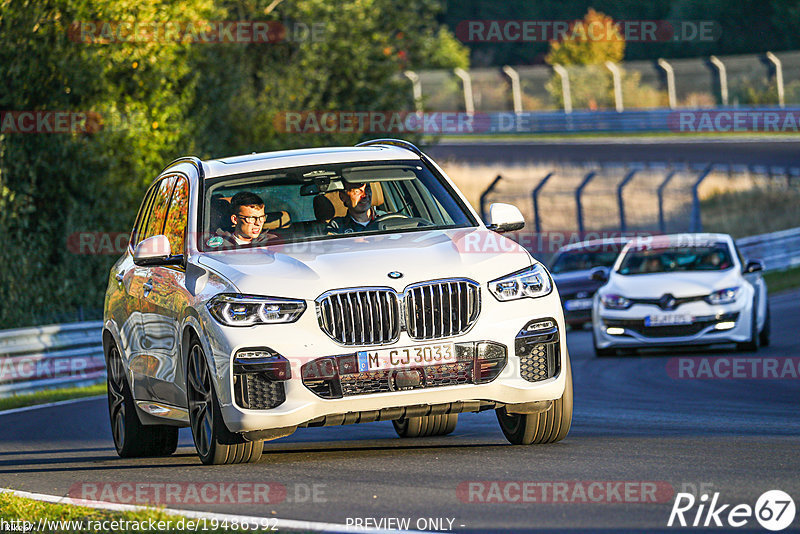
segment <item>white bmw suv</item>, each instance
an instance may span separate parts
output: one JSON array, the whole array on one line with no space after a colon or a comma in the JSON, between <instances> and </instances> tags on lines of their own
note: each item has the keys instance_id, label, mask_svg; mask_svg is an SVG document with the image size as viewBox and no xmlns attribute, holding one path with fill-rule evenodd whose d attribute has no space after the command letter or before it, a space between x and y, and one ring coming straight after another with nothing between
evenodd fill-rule
<instances>
[{"instance_id":1,"label":"white bmw suv","mask_svg":"<svg viewBox=\"0 0 800 534\"><path fill-rule=\"evenodd\" d=\"M522 215L511 205L493 204L485 225L440 168L411 143L395 140L375 140L353 147L294 150L203 161L193 157L176 160L163 170L145 195L125 254L112 267L106 296L103 335L108 371L108 400L113 439L120 456L169 455L177 449L177 428L190 425L199 458L206 464L253 462L261 457L264 441L290 435L298 428L391 420L401 438L452 433L459 413L494 410L506 439L515 444L555 442L566 437L572 418L572 380L559 295L546 268L500 233L523 227Z\"/></svg>"},{"instance_id":2,"label":"white bmw suv","mask_svg":"<svg viewBox=\"0 0 800 534\"><path fill-rule=\"evenodd\" d=\"M593 304L593 337L596 356L610 356L621 350L663 346L735 343L740 351L755 351L761 345L769 345L770 321L766 282L761 275L763 264L758 260L745 262L730 235L705 233L701 234L680 234L638 238L629 242L621 252L610 272L598 271L592 275L608 282L596 293Z\"/></svg>"}]
</instances>

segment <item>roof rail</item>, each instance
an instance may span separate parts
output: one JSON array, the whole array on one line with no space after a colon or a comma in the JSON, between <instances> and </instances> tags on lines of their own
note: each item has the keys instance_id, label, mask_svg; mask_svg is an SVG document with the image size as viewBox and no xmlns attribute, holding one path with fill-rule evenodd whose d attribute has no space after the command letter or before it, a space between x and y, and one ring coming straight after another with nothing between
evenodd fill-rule
<instances>
[{"instance_id":1,"label":"roof rail","mask_svg":"<svg viewBox=\"0 0 800 534\"><path fill-rule=\"evenodd\" d=\"M356 147L360 147L380 145L390 145L395 146L409 150L420 156L424 156L423 152L413 144L405 140L389 138L383 138L366 141L355 145Z\"/></svg>"},{"instance_id":2,"label":"roof rail","mask_svg":"<svg viewBox=\"0 0 800 534\"><path fill-rule=\"evenodd\" d=\"M161 174L173 166L181 163L188 162L193 164L197 168L198 172L198 176L200 180L204 180L204 173L202 161L198 157L194 156L184 156L174 160L166 166L162 170L159 174Z\"/></svg>"}]
</instances>

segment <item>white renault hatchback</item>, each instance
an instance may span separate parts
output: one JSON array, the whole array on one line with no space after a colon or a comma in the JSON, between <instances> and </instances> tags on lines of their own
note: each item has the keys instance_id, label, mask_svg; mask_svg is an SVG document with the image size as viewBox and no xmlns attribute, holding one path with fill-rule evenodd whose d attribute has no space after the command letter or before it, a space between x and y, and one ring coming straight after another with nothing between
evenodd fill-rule
<instances>
[{"instance_id":1,"label":"white renault hatchback","mask_svg":"<svg viewBox=\"0 0 800 534\"><path fill-rule=\"evenodd\" d=\"M608 275L599 271L595 276L608 281L596 294L593 305L593 334L596 356L612 356L617 350L678 345L706 345L735 342L739 350L754 351L761 345L769 345L770 321L766 285L761 275L763 264L757 260L746 263L729 234L700 234L683 234L638 238L626 244Z\"/></svg>"},{"instance_id":2,"label":"white renault hatchback","mask_svg":"<svg viewBox=\"0 0 800 534\"><path fill-rule=\"evenodd\" d=\"M572 422L572 380L559 295L546 268L500 233L523 227L522 215L514 206L493 204L485 225L441 169L412 144L395 140L376 140L352 147L284 151L205 161L188 157L173 162L154 180L139 211L127 250L112 268L106 297L103 339L107 362L109 411L114 442L120 456L166 455L176 450L178 427L190 425L199 458L206 464L250 462L260 459L264 441L290 435L298 428L391 420L401 438L443 435L454 430L458 413L494 410L506 439L517 445L563 440Z\"/></svg>"}]
</instances>

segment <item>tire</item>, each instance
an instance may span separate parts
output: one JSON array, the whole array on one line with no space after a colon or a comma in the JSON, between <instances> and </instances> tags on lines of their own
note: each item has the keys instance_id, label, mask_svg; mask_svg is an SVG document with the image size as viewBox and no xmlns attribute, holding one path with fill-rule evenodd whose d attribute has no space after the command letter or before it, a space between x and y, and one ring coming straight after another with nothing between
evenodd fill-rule
<instances>
[{"instance_id":1,"label":"tire","mask_svg":"<svg viewBox=\"0 0 800 534\"><path fill-rule=\"evenodd\" d=\"M756 352L759 347L760 335L757 326L757 301L754 300L751 320L751 337L749 341L737 343L736 345L737 351L744 352Z\"/></svg>"},{"instance_id":2,"label":"tire","mask_svg":"<svg viewBox=\"0 0 800 534\"><path fill-rule=\"evenodd\" d=\"M547 412L531 414L508 414L503 407L495 410L502 431L506 438L511 444L518 445L553 443L562 440L569 432L572 420L573 402L573 394L571 368L570 359L566 359L566 385L562 397L554 401L552 406Z\"/></svg>"},{"instance_id":3,"label":"tire","mask_svg":"<svg viewBox=\"0 0 800 534\"><path fill-rule=\"evenodd\" d=\"M404 438L411 438L448 435L453 432L456 426L458 418L458 414L445 414L439 415L405 418L391 421L399 437Z\"/></svg>"},{"instance_id":4,"label":"tire","mask_svg":"<svg viewBox=\"0 0 800 534\"><path fill-rule=\"evenodd\" d=\"M261 457L263 449L263 441L247 441L242 437L230 432L225 425L214 388L212 377L202 348L195 338L190 349L187 370L187 396L190 424L193 438L198 455L203 464L210 465L249 463L257 462Z\"/></svg>"},{"instance_id":5,"label":"tire","mask_svg":"<svg viewBox=\"0 0 800 534\"><path fill-rule=\"evenodd\" d=\"M612 348L598 348L597 343L596 345L596 340L593 332L593 345L595 356L599 358L602 357L611 357L616 355L617 353L616 349Z\"/></svg>"},{"instance_id":6,"label":"tire","mask_svg":"<svg viewBox=\"0 0 800 534\"><path fill-rule=\"evenodd\" d=\"M140 421L136 412L136 408L127 378L121 356L116 345L112 344L109 349L106 362L107 366L107 382L109 414L113 440L118 454L122 458L168 456L176 451L178 440L178 428L174 426L162 425L143 425Z\"/></svg>"},{"instance_id":7,"label":"tire","mask_svg":"<svg viewBox=\"0 0 800 534\"><path fill-rule=\"evenodd\" d=\"M765 322L764 326L759 335L759 341L761 346L766 347L770 346L771 324L771 317L769 304L767 304L767 308L766 313Z\"/></svg>"}]
</instances>

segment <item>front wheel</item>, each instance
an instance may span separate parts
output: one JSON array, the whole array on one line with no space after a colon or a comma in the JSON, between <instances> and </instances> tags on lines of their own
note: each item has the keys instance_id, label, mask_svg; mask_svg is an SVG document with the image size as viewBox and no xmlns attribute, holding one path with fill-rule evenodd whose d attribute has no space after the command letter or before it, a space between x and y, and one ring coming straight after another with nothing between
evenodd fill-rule
<instances>
[{"instance_id":1,"label":"front wheel","mask_svg":"<svg viewBox=\"0 0 800 534\"><path fill-rule=\"evenodd\" d=\"M770 308L768 303L767 307L764 327L763 328L759 336L760 345L766 347L770 346L770 341L771 325L770 327L771 319Z\"/></svg>"},{"instance_id":2,"label":"front wheel","mask_svg":"<svg viewBox=\"0 0 800 534\"><path fill-rule=\"evenodd\" d=\"M754 300L752 305L751 324L751 335L749 340L745 342L736 343L737 350L741 352L756 352L759 347L760 337L757 324L757 301Z\"/></svg>"},{"instance_id":3,"label":"front wheel","mask_svg":"<svg viewBox=\"0 0 800 534\"><path fill-rule=\"evenodd\" d=\"M566 383L564 392L560 398L554 401L552 406L547 412L530 414L508 414L504 408L496 409L496 414L502 431L506 438L511 444L518 445L553 443L561 440L568 434L571 425L573 406L573 394L571 368L569 357L565 361Z\"/></svg>"},{"instance_id":4,"label":"front wheel","mask_svg":"<svg viewBox=\"0 0 800 534\"><path fill-rule=\"evenodd\" d=\"M119 456L125 458L161 456L168 456L176 451L178 440L178 428L174 426L160 425L143 425L138 419L132 393L125 374L124 365L120 354L116 346L112 344L109 349L107 359L107 389L109 413L112 435L116 450Z\"/></svg>"},{"instance_id":5,"label":"front wheel","mask_svg":"<svg viewBox=\"0 0 800 534\"><path fill-rule=\"evenodd\" d=\"M458 414L444 414L428 416L405 418L391 421L398 435L403 438L410 438L447 435L453 432L456 426L458 418Z\"/></svg>"},{"instance_id":6,"label":"front wheel","mask_svg":"<svg viewBox=\"0 0 800 534\"><path fill-rule=\"evenodd\" d=\"M192 345L189 354L187 388L190 424L195 445L198 455L203 464L210 465L256 462L260 459L263 449L263 441L247 441L231 432L225 427L212 381L212 377L200 343L196 339Z\"/></svg>"}]
</instances>

